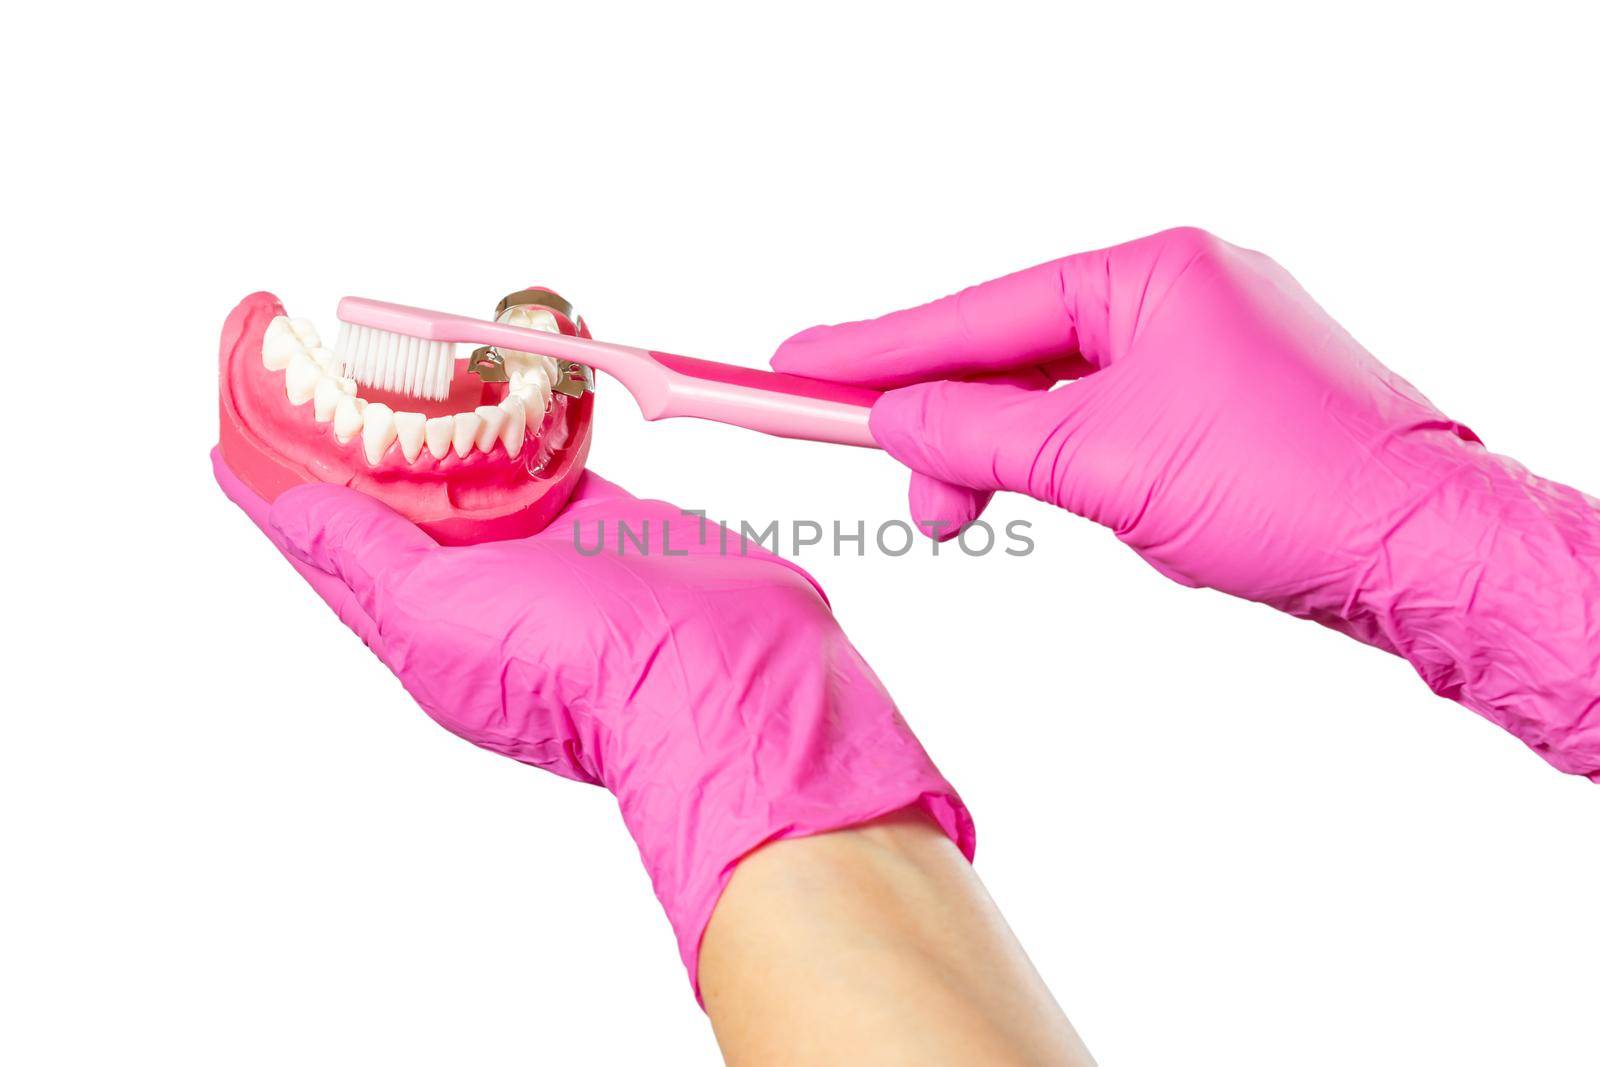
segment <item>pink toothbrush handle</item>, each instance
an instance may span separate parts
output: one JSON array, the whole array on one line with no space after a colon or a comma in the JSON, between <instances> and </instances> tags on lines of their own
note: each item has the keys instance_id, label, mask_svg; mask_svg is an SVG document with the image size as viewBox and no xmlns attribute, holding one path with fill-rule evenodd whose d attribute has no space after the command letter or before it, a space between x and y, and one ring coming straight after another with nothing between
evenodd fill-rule
<instances>
[{"instance_id":1,"label":"pink toothbrush handle","mask_svg":"<svg viewBox=\"0 0 1600 1067\"><path fill-rule=\"evenodd\" d=\"M695 417L739 426L778 436L878 448L868 428L869 412L881 393L866 388L714 362L589 339L357 297L345 297L337 311L341 321L429 340L487 345L567 359L603 371L619 381L634 398L646 420L676 417Z\"/></svg>"},{"instance_id":2,"label":"pink toothbrush handle","mask_svg":"<svg viewBox=\"0 0 1600 1067\"><path fill-rule=\"evenodd\" d=\"M646 418L695 417L748 428L776 436L878 448L867 426L872 405L882 395L875 390L653 351L648 355L670 372L654 412L645 409L645 398L636 394Z\"/></svg>"}]
</instances>

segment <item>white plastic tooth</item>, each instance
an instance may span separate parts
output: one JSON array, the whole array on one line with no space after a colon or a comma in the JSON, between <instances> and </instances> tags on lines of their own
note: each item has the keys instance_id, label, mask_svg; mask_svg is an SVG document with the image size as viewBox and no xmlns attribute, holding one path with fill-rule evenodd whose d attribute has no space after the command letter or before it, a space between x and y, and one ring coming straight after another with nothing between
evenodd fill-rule
<instances>
[{"instance_id":1,"label":"white plastic tooth","mask_svg":"<svg viewBox=\"0 0 1600 1067\"><path fill-rule=\"evenodd\" d=\"M527 328L549 332L559 332L559 327L552 313L547 309L533 305L520 305L512 308L502 315L500 321L506 322Z\"/></svg>"},{"instance_id":2,"label":"white plastic tooth","mask_svg":"<svg viewBox=\"0 0 1600 1067\"><path fill-rule=\"evenodd\" d=\"M547 407L553 380L548 374L544 357L524 354L517 359L515 368L509 376L511 394L522 397L531 416Z\"/></svg>"},{"instance_id":3,"label":"white plastic tooth","mask_svg":"<svg viewBox=\"0 0 1600 1067\"><path fill-rule=\"evenodd\" d=\"M286 369L285 384L287 396L291 403L297 406L311 400L319 383L325 379L325 374L321 367L306 353L302 351L296 353Z\"/></svg>"},{"instance_id":4,"label":"white plastic tooth","mask_svg":"<svg viewBox=\"0 0 1600 1067\"><path fill-rule=\"evenodd\" d=\"M425 427L425 440L429 453L437 460L442 460L449 453L454 437L456 428L454 416L428 418Z\"/></svg>"},{"instance_id":5,"label":"white plastic tooth","mask_svg":"<svg viewBox=\"0 0 1600 1067\"><path fill-rule=\"evenodd\" d=\"M263 338L262 359L263 365L267 370L274 371L286 369L294 355L301 351L303 347L291 328L289 319L285 316L278 316L269 323Z\"/></svg>"},{"instance_id":6,"label":"white plastic tooth","mask_svg":"<svg viewBox=\"0 0 1600 1067\"><path fill-rule=\"evenodd\" d=\"M332 421L340 400L347 395L341 387L341 379L324 377L317 384L313 394L314 416L317 423L326 423Z\"/></svg>"},{"instance_id":7,"label":"white plastic tooth","mask_svg":"<svg viewBox=\"0 0 1600 1067\"><path fill-rule=\"evenodd\" d=\"M366 402L352 395L346 394L337 403L334 416L334 433L340 444L346 444L363 430Z\"/></svg>"},{"instance_id":8,"label":"white plastic tooth","mask_svg":"<svg viewBox=\"0 0 1600 1067\"><path fill-rule=\"evenodd\" d=\"M426 419L425 415L415 412L395 412L394 419L396 434L406 461L410 463L416 460L423 448Z\"/></svg>"},{"instance_id":9,"label":"white plastic tooth","mask_svg":"<svg viewBox=\"0 0 1600 1067\"><path fill-rule=\"evenodd\" d=\"M518 373L512 376L511 391L518 395L527 394L523 398L528 404L528 414L533 414L533 397L550 394L549 372L544 365L544 358L534 354Z\"/></svg>"},{"instance_id":10,"label":"white plastic tooth","mask_svg":"<svg viewBox=\"0 0 1600 1067\"><path fill-rule=\"evenodd\" d=\"M306 348L316 348L320 346L320 340L314 325L310 320L303 318L289 319L289 326Z\"/></svg>"},{"instance_id":11,"label":"white plastic tooth","mask_svg":"<svg viewBox=\"0 0 1600 1067\"><path fill-rule=\"evenodd\" d=\"M476 443L478 449L486 453L491 452L498 440L506 419L506 413L499 406L479 406L474 410L481 422Z\"/></svg>"},{"instance_id":12,"label":"white plastic tooth","mask_svg":"<svg viewBox=\"0 0 1600 1067\"><path fill-rule=\"evenodd\" d=\"M397 434L395 422L395 414L391 408L381 403L374 402L368 404L363 413L362 437L365 454L369 465L377 465L390 445L395 441Z\"/></svg>"},{"instance_id":13,"label":"white plastic tooth","mask_svg":"<svg viewBox=\"0 0 1600 1067\"><path fill-rule=\"evenodd\" d=\"M480 416L475 412L465 412L454 415L455 425L453 435L453 448L458 457L464 459L473 451L482 421Z\"/></svg>"},{"instance_id":14,"label":"white plastic tooth","mask_svg":"<svg viewBox=\"0 0 1600 1067\"><path fill-rule=\"evenodd\" d=\"M336 354L331 350L324 348L318 347L307 350L313 360L328 374L337 375L338 371L338 364Z\"/></svg>"},{"instance_id":15,"label":"white plastic tooth","mask_svg":"<svg viewBox=\"0 0 1600 1067\"><path fill-rule=\"evenodd\" d=\"M537 398L537 404L530 398L526 398L530 415L537 411L541 412L547 409L551 398L554 379L551 369L541 362L537 371L528 376L529 384L533 385Z\"/></svg>"},{"instance_id":16,"label":"white plastic tooth","mask_svg":"<svg viewBox=\"0 0 1600 1067\"><path fill-rule=\"evenodd\" d=\"M509 457L515 458L522 449L526 432L526 411L523 401L515 396L510 396L500 402L499 407L505 414L505 421L500 433L500 439Z\"/></svg>"}]
</instances>

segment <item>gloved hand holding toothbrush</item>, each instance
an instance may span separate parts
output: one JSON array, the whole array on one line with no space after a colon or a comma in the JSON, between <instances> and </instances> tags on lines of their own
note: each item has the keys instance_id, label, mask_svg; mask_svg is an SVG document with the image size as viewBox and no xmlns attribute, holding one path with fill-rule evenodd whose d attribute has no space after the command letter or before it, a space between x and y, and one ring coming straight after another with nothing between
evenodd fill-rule
<instances>
[{"instance_id":1,"label":"gloved hand holding toothbrush","mask_svg":"<svg viewBox=\"0 0 1600 1067\"><path fill-rule=\"evenodd\" d=\"M912 470L911 509L924 530L946 538L977 516L995 490L1020 491L1105 525L1159 571L1187 585L1219 589L1328 626L1408 659L1430 686L1509 730L1557 768L1600 781L1600 502L1496 455L1360 346L1275 261L1191 228L1043 264L877 320L808 329L785 342L771 361L776 370L891 389L873 408L870 427L879 444Z\"/></svg>"}]
</instances>

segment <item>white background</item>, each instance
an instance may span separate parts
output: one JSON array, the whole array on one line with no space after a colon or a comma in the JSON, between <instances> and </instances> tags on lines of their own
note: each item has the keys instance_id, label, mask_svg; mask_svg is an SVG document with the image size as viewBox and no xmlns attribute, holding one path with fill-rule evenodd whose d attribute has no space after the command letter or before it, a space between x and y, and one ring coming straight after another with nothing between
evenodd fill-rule
<instances>
[{"instance_id":1,"label":"white background","mask_svg":"<svg viewBox=\"0 0 1600 1067\"><path fill-rule=\"evenodd\" d=\"M1593 417L1599 384L1594 32L1537 3L1491 16L1393 6L872 5L373 5L40 6L9 16L5 63L8 484L5 512L7 630L0 751L0 1060L20 1064L337 1064L716 1063L715 1046L610 797L472 748L437 729L211 484L217 329L237 298L263 287L326 326L345 292L485 313L503 292L540 281L572 297L602 337L755 364L802 326L872 315L1058 255L1190 223L1275 255L1366 345L1499 450L1591 492L1600 485ZM1428 692L1404 663L1269 610L1167 583L1101 530L1028 501L1001 499L991 517L1032 521L1039 551L1027 559L801 557L979 820L979 872L1104 1065L1593 1064L1600 999L1600 788L1555 773L1508 736ZM767 439L707 424L642 424L626 395L604 382L592 467L635 490L729 518L900 518L904 473L882 454Z\"/></svg>"}]
</instances>

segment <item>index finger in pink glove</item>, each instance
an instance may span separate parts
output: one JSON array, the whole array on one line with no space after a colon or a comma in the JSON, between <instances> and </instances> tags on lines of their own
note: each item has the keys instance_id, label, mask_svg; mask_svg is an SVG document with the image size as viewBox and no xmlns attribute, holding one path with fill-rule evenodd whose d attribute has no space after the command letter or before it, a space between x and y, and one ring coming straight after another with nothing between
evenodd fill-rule
<instances>
[{"instance_id":1,"label":"index finger in pink glove","mask_svg":"<svg viewBox=\"0 0 1600 1067\"><path fill-rule=\"evenodd\" d=\"M1023 368L1057 368L1056 377L1076 377L1084 371L1081 356L1098 365L1092 354L1102 357L1111 309L1091 306L1086 317L1079 313L1080 289L1090 296L1107 282L1092 278L1096 271L1112 269L1106 252L1093 252L1046 263L972 287L924 305L865 321L812 327L786 340L771 359L774 370L820 378L846 380L887 389L938 379L963 379ZM1158 237L1126 245L1124 270L1171 268L1173 255ZM1087 318L1089 348L1081 344L1080 322Z\"/></svg>"},{"instance_id":2,"label":"index finger in pink glove","mask_svg":"<svg viewBox=\"0 0 1600 1067\"><path fill-rule=\"evenodd\" d=\"M1003 382L1041 391L1054 382L1082 377L1111 355L1099 343L1108 336L1109 322L1090 321L1090 354L1081 349L1077 295L1080 288L1090 288L1095 275L1114 268L1104 253L1096 252L1054 261L972 287L929 304L866 321L810 328L786 340L772 358L773 369L818 378L832 378L892 389L914 383L941 380ZM893 393L875 408L872 427L881 445L912 468L910 504L913 517L924 531L947 540L981 512L999 479L978 475L942 478L935 463L917 461L885 435L906 416L897 414L897 405L910 402ZM1171 270L1172 256L1165 242L1152 238L1128 245L1119 270ZM973 456L973 463L981 466L985 457Z\"/></svg>"}]
</instances>

